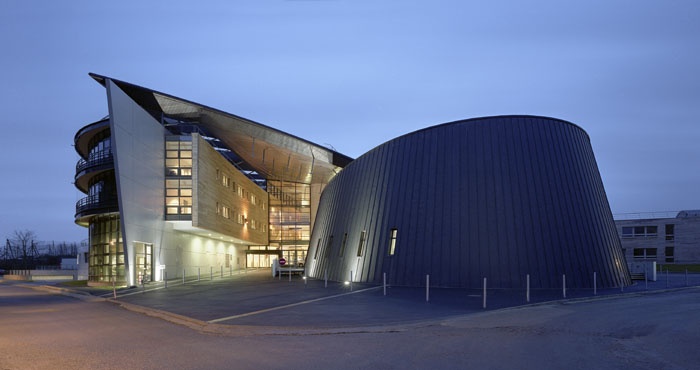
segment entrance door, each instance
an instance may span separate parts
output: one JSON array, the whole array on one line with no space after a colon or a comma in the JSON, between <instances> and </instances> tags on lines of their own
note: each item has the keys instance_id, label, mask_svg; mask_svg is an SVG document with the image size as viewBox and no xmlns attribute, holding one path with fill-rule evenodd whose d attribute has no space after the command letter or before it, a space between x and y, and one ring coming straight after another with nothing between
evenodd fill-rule
<instances>
[{"instance_id":1,"label":"entrance door","mask_svg":"<svg viewBox=\"0 0 700 370\"><path fill-rule=\"evenodd\" d=\"M138 283L141 284L151 281L152 277L152 261L153 245L151 244L139 242L134 242L135 264L135 270L137 274Z\"/></svg>"},{"instance_id":2,"label":"entrance door","mask_svg":"<svg viewBox=\"0 0 700 370\"><path fill-rule=\"evenodd\" d=\"M247 268L270 268L274 260L280 257L279 252L271 250L263 251L265 250L253 250L251 251L247 251L246 255L247 263Z\"/></svg>"}]
</instances>

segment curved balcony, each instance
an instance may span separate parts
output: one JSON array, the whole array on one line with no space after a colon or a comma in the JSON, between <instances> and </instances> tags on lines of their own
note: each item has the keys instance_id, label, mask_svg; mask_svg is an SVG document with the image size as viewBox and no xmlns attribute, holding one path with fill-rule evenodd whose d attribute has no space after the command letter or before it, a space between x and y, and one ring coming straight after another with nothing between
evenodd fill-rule
<instances>
[{"instance_id":1,"label":"curved balcony","mask_svg":"<svg viewBox=\"0 0 700 370\"><path fill-rule=\"evenodd\" d=\"M106 150L94 153L91 153L87 160L82 158L76 163L75 185L78 189L84 192L87 192L89 182L95 175L114 168L114 159L111 150Z\"/></svg>"},{"instance_id":2,"label":"curved balcony","mask_svg":"<svg viewBox=\"0 0 700 370\"><path fill-rule=\"evenodd\" d=\"M119 213L118 201L117 198L100 199L105 197L95 196L89 196L79 200L76 204L75 223L87 227L90 216L112 213Z\"/></svg>"},{"instance_id":3,"label":"curved balcony","mask_svg":"<svg viewBox=\"0 0 700 370\"><path fill-rule=\"evenodd\" d=\"M78 131L74 137L74 141L75 149L81 157L87 157L89 150L88 145L91 139L96 135L101 132L110 128L109 122L110 122L108 117L98 121L85 126Z\"/></svg>"}]
</instances>

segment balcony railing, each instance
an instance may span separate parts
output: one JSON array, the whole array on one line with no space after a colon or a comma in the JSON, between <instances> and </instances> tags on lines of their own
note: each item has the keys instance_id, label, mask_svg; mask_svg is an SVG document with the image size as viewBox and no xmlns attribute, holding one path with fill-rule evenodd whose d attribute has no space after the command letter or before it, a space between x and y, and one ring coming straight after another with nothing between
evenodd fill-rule
<instances>
[{"instance_id":1,"label":"balcony railing","mask_svg":"<svg viewBox=\"0 0 700 370\"><path fill-rule=\"evenodd\" d=\"M87 215L102 213L107 213L118 212L118 200L115 198L102 199L103 197L93 195L80 199L76 204L76 210L75 217L76 219Z\"/></svg>"},{"instance_id":2,"label":"balcony railing","mask_svg":"<svg viewBox=\"0 0 700 370\"><path fill-rule=\"evenodd\" d=\"M84 171L89 168L93 167L109 165L113 164L113 155L111 150L104 150L99 152L91 153L87 160L82 158L77 162L76 167L76 176Z\"/></svg>"}]
</instances>

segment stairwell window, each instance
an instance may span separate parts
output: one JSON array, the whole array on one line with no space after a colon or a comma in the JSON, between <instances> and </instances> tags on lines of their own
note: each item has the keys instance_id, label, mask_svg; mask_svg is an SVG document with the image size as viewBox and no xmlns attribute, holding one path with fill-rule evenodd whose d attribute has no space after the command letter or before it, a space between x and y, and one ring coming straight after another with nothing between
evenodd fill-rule
<instances>
[{"instance_id":1,"label":"stairwell window","mask_svg":"<svg viewBox=\"0 0 700 370\"><path fill-rule=\"evenodd\" d=\"M367 232L363 230L361 233L357 251L357 257L361 257L363 253L364 249L366 233Z\"/></svg>"},{"instance_id":2,"label":"stairwell window","mask_svg":"<svg viewBox=\"0 0 700 370\"><path fill-rule=\"evenodd\" d=\"M395 253L396 242L397 236L397 229L393 227L390 231L390 240L388 254L389 256L393 256Z\"/></svg>"},{"instance_id":3,"label":"stairwell window","mask_svg":"<svg viewBox=\"0 0 700 370\"><path fill-rule=\"evenodd\" d=\"M347 241L348 234L346 233L345 232L342 240L341 247L339 250L338 256L341 257L345 254L344 253Z\"/></svg>"}]
</instances>

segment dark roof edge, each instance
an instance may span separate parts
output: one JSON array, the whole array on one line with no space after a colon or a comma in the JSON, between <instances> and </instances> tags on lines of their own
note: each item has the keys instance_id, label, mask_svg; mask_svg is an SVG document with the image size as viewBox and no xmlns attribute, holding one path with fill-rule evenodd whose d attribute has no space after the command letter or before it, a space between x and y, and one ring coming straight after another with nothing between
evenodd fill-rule
<instances>
[{"instance_id":1,"label":"dark roof edge","mask_svg":"<svg viewBox=\"0 0 700 370\"><path fill-rule=\"evenodd\" d=\"M347 163L351 162L353 158L333 150L297 136L285 132L249 119L198 103L169 94L130 83L109 77L90 72L89 76L105 87L107 79L114 81L118 85L124 85L143 90L152 93L156 93L164 96L173 99L204 108L218 113L224 115L256 125L264 129L276 132L300 141L322 150L329 152L335 163L337 159L340 162L339 167L344 167Z\"/></svg>"},{"instance_id":2,"label":"dark roof edge","mask_svg":"<svg viewBox=\"0 0 700 370\"><path fill-rule=\"evenodd\" d=\"M590 137L586 131L580 126L569 121L557 118L546 116L539 115L519 114L508 114L506 115L498 115L477 117L453 121L435 125L417 130L412 132L407 133L396 138L397 139L401 137L406 136L412 135L420 132L429 130L443 126L449 126L447 125L466 123L466 122L492 119L505 118L529 118L544 119L554 121L558 121L575 127L583 132L590 141Z\"/></svg>"}]
</instances>

